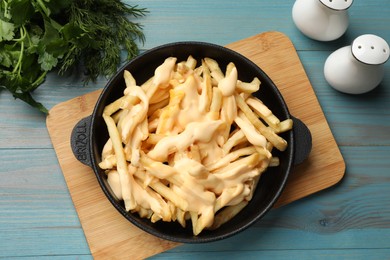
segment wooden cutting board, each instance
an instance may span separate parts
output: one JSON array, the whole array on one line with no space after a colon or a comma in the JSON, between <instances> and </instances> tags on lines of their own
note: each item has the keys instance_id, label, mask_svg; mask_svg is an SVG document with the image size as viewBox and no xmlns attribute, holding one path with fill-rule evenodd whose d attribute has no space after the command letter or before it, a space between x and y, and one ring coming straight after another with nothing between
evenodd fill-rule
<instances>
[{"instance_id":1,"label":"wooden cutting board","mask_svg":"<svg viewBox=\"0 0 390 260\"><path fill-rule=\"evenodd\" d=\"M311 130L313 141L312 151L307 161L295 168L282 195L275 206L279 207L334 185L341 180L345 172L345 164L322 110L293 45L287 36L278 32L267 32L226 45L230 48L249 58L264 70L277 85L285 99L292 115L301 119ZM95 259L113 258L118 259L124 258L141 259L163 252L180 244L160 239L146 233L131 224L116 211L106 198L100 188L91 169L77 161L73 155L70 146L70 134L75 124L81 119L91 114L101 90L99 90L59 104L52 108L47 119L47 127L64 176L92 254Z\"/></svg>"}]
</instances>

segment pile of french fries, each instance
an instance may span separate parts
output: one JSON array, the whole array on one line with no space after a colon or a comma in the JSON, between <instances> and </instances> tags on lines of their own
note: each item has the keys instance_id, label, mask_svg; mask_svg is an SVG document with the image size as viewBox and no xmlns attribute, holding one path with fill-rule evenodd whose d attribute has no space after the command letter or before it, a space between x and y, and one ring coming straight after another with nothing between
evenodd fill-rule
<instances>
[{"instance_id":1,"label":"pile of french fries","mask_svg":"<svg viewBox=\"0 0 390 260\"><path fill-rule=\"evenodd\" d=\"M169 57L156 70L151 78L139 86L130 71L124 71L125 88L123 96L105 107L103 115L110 136L102 150L102 160L99 165L106 172L109 184L117 198L123 200L126 210L138 214L143 218L149 218L153 223L159 221L176 221L184 227L191 223L194 236L206 229L216 229L239 213L251 200L261 175L269 166L278 166L279 160L271 154L274 148L284 152L288 144L279 134L292 129L292 120L279 120L253 93L259 90L261 82L256 76L251 82L243 82L238 79L238 71L233 63L228 63L224 73L217 61L206 57L202 59L200 64L190 55L187 60L178 62L175 57Z\"/></svg>"}]
</instances>

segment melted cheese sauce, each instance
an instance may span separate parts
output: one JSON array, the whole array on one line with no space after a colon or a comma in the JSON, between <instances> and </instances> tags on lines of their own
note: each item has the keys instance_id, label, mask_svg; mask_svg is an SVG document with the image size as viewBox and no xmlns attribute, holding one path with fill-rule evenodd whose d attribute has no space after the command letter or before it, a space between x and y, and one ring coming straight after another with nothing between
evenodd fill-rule
<instances>
[{"instance_id":1,"label":"melted cheese sauce","mask_svg":"<svg viewBox=\"0 0 390 260\"><path fill-rule=\"evenodd\" d=\"M234 67L230 73L218 83L218 87L221 91L223 96L230 96L234 94L236 88L237 80L238 76L237 69Z\"/></svg>"},{"instance_id":2,"label":"melted cheese sauce","mask_svg":"<svg viewBox=\"0 0 390 260\"><path fill-rule=\"evenodd\" d=\"M226 77L219 80L217 87L222 95L222 103L218 115L218 119L215 119L215 111L210 112L210 100L206 99L205 93L209 79L203 79L190 68L183 77L176 80L176 85L172 87L170 83L173 79L176 62L176 58L167 58L164 63L155 70L153 81L155 92L148 95L149 101L158 90L170 87L170 103L162 109L157 128L158 134L164 135L147 153L148 157L163 164L169 164L171 168L170 174L165 175L171 178L175 175L176 184L171 184L170 188L183 199L187 202L188 208L182 210L193 212L203 217L204 225L211 226L215 211L227 205L234 205L249 197L252 191L254 179L261 173L257 167L259 159L257 152L243 164L238 163L229 167L210 170L206 166L215 164L225 156L222 147L225 142L230 131L230 127L233 122L241 128L249 143L258 147L266 147L267 141L252 125L238 115L235 97L238 74L235 66ZM131 178L133 189L137 203L147 208L152 208L159 212L163 212L156 200L150 194ZM114 193L119 199L123 197L118 172L114 170L108 174L108 181ZM145 115L141 105L135 105L129 116L140 114ZM138 122L131 121L121 130L139 133L133 129L133 124ZM109 141L103 152L107 156L113 145ZM142 100L143 105L148 103L143 94L135 93ZM153 178L151 174L146 176L150 182ZM155 164L148 167L157 167ZM171 160L173 155L176 160ZM159 216L163 219L167 216ZM197 149L192 150L196 145Z\"/></svg>"},{"instance_id":3,"label":"melted cheese sauce","mask_svg":"<svg viewBox=\"0 0 390 260\"><path fill-rule=\"evenodd\" d=\"M174 167L180 175L185 176L182 187L174 189L188 202L189 210L200 213L205 212L215 205L217 198L214 192L226 195L224 203L229 203L229 199L235 196L237 203L241 201L248 195L250 190L244 183L259 174L257 169L253 166L243 165L233 168L222 174L212 174L207 170L207 166L223 158L223 149L218 143L218 139L226 130L226 126L235 121L239 127L245 129L244 134L252 144L265 148L267 141L250 123L246 122L237 116L237 108L234 97L238 76L237 69L234 67L227 76L219 81L218 88L221 92L223 97L223 103L219 120L211 120L212 116L207 111L204 98L204 84L193 71L187 71L186 80L170 91L184 94L179 107L179 111L171 116L170 120L174 122L167 136L161 139L148 154L150 158L163 162L167 161L169 156L174 153L180 153L186 151L193 145L199 145L202 162L198 162L192 159L186 158L175 162ZM156 70L155 79L166 79L171 70L171 63L164 63L162 68ZM231 190L234 186L233 195ZM228 195L228 188L231 195Z\"/></svg>"}]
</instances>

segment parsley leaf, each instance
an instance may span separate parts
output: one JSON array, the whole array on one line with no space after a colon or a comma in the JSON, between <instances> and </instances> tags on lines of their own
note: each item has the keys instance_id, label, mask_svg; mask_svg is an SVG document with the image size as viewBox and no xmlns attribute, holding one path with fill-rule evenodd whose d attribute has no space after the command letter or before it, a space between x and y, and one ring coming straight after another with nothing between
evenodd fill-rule
<instances>
[{"instance_id":1,"label":"parsley leaf","mask_svg":"<svg viewBox=\"0 0 390 260\"><path fill-rule=\"evenodd\" d=\"M19 26L24 24L31 19L34 14L34 8L32 4L32 1L28 0L14 0L9 3L9 6L10 14L15 25Z\"/></svg>"},{"instance_id":2,"label":"parsley leaf","mask_svg":"<svg viewBox=\"0 0 390 260\"><path fill-rule=\"evenodd\" d=\"M48 112L44 105L34 100L31 93L43 83L48 72L55 70L61 75L67 71L82 65L88 73L84 80L85 84L96 79L100 76L110 77L114 74L121 63L121 51L127 52L127 59L131 59L138 54L137 40L143 43L144 37L141 25L130 20L131 18L144 16L147 12L145 9L125 4L119 0L63 0L59 1L53 0L1 0L0 5L0 89L7 89L14 97L22 100L44 113Z\"/></svg>"},{"instance_id":3,"label":"parsley leaf","mask_svg":"<svg viewBox=\"0 0 390 260\"><path fill-rule=\"evenodd\" d=\"M51 70L55 67L56 67L57 63L58 63L58 59L56 58L52 55L46 52L43 55L39 56L38 61L39 65L40 63L41 65L42 70L46 71L50 71Z\"/></svg>"},{"instance_id":4,"label":"parsley leaf","mask_svg":"<svg viewBox=\"0 0 390 260\"><path fill-rule=\"evenodd\" d=\"M3 41L9 41L13 39L14 37L14 31L15 27L13 23L7 22L1 19L0 20L0 42Z\"/></svg>"}]
</instances>

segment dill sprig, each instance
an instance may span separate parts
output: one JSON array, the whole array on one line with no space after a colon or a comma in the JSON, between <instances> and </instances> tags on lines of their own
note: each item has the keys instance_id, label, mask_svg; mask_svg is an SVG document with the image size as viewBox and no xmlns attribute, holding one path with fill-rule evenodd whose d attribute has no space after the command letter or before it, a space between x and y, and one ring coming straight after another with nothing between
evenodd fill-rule
<instances>
[{"instance_id":1,"label":"dill sprig","mask_svg":"<svg viewBox=\"0 0 390 260\"><path fill-rule=\"evenodd\" d=\"M47 1L39 0L3 0L0 5L0 88L4 88L11 92L15 98L19 98L43 112L47 113L46 107L34 100L31 93L43 83L47 72L56 69L61 76L66 72L81 66L85 68L85 83L96 80L100 76L110 77L115 73L121 62L121 52L127 52L126 59L131 59L139 53L137 42L144 44L145 38L140 24L132 21L132 19L144 16L147 12L146 8L141 8L136 5L132 6L124 3L119 0L86 0L82 1L76 0Z\"/></svg>"}]
</instances>

